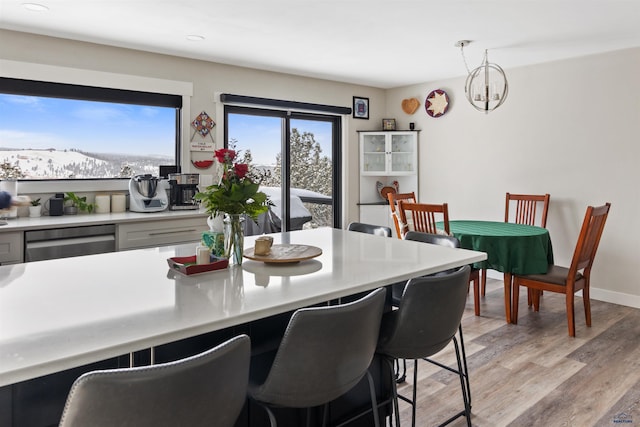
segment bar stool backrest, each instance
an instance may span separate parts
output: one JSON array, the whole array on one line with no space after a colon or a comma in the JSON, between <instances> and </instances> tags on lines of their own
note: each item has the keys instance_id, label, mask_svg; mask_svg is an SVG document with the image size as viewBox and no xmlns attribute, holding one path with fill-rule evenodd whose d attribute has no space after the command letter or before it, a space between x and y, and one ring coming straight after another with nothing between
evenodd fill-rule
<instances>
[{"instance_id":1,"label":"bar stool backrest","mask_svg":"<svg viewBox=\"0 0 640 427\"><path fill-rule=\"evenodd\" d=\"M262 403L293 408L307 408L325 404L344 394L356 385L366 374L375 352L386 291L380 288L353 302L332 306L313 307L297 310L291 318L266 379L262 384L250 385L249 393L252 398Z\"/></svg>"},{"instance_id":2,"label":"bar stool backrest","mask_svg":"<svg viewBox=\"0 0 640 427\"><path fill-rule=\"evenodd\" d=\"M72 386L61 418L60 427L101 427L128 426L145 427L172 426L208 427L212 426L229 427L234 425L245 402L249 371L250 349L250 338L245 335L239 335L214 348L197 355L177 361L149 366L88 372L79 377Z\"/></svg>"}]
</instances>

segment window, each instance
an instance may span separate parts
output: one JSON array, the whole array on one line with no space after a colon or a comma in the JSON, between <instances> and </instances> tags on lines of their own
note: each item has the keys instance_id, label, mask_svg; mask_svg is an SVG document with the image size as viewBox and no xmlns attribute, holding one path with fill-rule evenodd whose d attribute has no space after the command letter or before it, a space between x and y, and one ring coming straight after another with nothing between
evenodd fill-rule
<instances>
[{"instance_id":1,"label":"window","mask_svg":"<svg viewBox=\"0 0 640 427\"><path fill-rule=\"evenodd\" d=\"M181 96L113 89L5 78L0 78L0 161L6 176L8 170L18 174L18 178L24 180L100 179L128 178L134 175L147 173L158 175L159 165L179 165L179 156Z\"/></svg>"}]
</instances>

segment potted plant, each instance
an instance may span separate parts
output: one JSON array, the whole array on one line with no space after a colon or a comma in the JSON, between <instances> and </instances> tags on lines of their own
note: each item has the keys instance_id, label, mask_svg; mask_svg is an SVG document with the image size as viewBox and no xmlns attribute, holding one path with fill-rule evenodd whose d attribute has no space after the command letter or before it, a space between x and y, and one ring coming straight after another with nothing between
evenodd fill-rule
<instances>
[{"instance_id":1,"label":"potted plant","mask_svg":"<svg viewBox=\"0 0 640 427\"><path fill-rule=\"evenodd\" d=\"M69 203L64 207L64 213L70 215L77 214L78 210L82 211L86 211L89 213L93 212L95 205L87 202L87 197L85 196L80 197L75 194L76 193L70 192L65 193L64 201Z\"/></svg>"},{"instance_id":2,"label":"potted plant","mask_svg":"<svg viewBox=\"0 0 640 427\"><path fill-rule=\"evenodd\" d=\"M29 212L29 217L40 217L41 215L41 205L40 198L36 198L38 199L33 199L30 201Z\"/></svg>"}]
</instances>

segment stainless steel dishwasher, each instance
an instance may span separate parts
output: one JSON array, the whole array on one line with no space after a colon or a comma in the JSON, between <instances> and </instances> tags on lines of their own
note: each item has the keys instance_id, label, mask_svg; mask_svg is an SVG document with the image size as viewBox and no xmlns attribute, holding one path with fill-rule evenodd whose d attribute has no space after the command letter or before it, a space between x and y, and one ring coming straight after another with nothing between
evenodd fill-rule
<instances>
[{"instance_id":1,"label":"stainless steel dishwasher","mask_svg":"<svg viewBox=\"0 0 640 427\"><path fill-rule=\"evenodd\" d=\"M24 261L28 262L103 253L114 252L116 248L115 224L61 228L30 231L25 231L25 248Z\"/></svg>"}]
</instances>

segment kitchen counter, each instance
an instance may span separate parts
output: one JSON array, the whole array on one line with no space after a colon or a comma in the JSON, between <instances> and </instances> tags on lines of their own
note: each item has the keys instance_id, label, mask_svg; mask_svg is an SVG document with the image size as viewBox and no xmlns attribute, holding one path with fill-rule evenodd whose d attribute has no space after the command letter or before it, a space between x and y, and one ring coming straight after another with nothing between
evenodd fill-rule
<instances>
[{"instance_id":1,"label":"kitchen counter","mask_svg":"<svg viewBox=\"0 0 640 427\"><path fill-rule=\"evenodd\" d=\"M414 277L484 260L485 253L387 238L335 229L322 228L274 234L274 243L293 243L317 246L324 252L319 257L295 264L271 265L246 260L241 266L187 277L169 268L167 258L194 255L194 244L169 246L12 265L0 266L0 387L71 368L287 312L298 308L355 294ZM245 247L253 247L254 237L246 237ZM152 219L159 214L146 214Z\"/></svg>"},{"instance_id":2,"label":"kitchen counter","mask_svg":"<svg viewBox=\"0 0 640 427\"><path fill-rule=\"evenodd\" d=\"M185 210L171 211L167 210L160 212L141 213L128 211L121 213L90 213L81 213L77 215L47 216L43 216L34 218L28 217L22 217L6 220L7 225L0 225L0 233L12 231L22 231L91 225L102 224L115 224L157 221L169 219L202 217L205 218L208 216L204 210Z\"/></svg>"}]
</instances>

